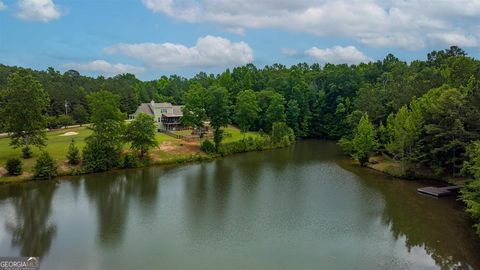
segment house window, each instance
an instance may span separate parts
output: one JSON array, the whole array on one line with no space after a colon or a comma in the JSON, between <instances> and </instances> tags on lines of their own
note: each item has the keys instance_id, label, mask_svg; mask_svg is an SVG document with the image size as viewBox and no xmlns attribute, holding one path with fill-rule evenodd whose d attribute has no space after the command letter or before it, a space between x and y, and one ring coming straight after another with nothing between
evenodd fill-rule
<instances>
[{"instance_id":1,"label":"house window","mask_svg":"<svg viewBox=\"0 0 480 270\"><path fill-rule=\"evenodd\" d=\"M167 109L161 109L161 113L167 113Z\"/></svg>"},{"instance_id":2,"label":"house window","mask_svg":"<svg viewBox=\"0 0 480 270\"><path fill-rule=\"evenodd\" d=\"M161 122L162 120L162 118L160 116L158 119L158 122Z\"/></svg>"}]
</instances>

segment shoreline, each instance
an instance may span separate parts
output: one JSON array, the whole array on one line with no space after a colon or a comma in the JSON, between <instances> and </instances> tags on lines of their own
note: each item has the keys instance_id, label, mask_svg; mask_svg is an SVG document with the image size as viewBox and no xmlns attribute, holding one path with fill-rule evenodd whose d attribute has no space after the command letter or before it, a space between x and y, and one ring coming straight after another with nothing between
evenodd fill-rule
<instances>
[{"instance_id":1,"label":"shoreline","mask_svg":"<svg viewBox=\"0 0 480 270\"><path fill-rule=\"evenodd\" d=\"M25 172L19 176L4 176L0 177L0 186L19 184L34 182L39 182L53 180L57 180L61 177L72 176L91 175L95 174L129 170L153 167L168 166L183 165L192 164L215 160L216 159L234 155L252 152L260 152L289 147L295 144L297 142L294 142L286 146L269 146L259 150L247 150L239 152L235 152L226 154L222 153L209 154L200 150L199 152L185 156L186 155L179 155L178 157L159 160L151 159L148 164L132 168L117 168L101 172L78 172L79 166L68 166L70 170L62 170L58 169L63 165L63 162L58 163L57 176L51 179L42 180L34 179L32 172Z\"/></svg>"}]
</instances>

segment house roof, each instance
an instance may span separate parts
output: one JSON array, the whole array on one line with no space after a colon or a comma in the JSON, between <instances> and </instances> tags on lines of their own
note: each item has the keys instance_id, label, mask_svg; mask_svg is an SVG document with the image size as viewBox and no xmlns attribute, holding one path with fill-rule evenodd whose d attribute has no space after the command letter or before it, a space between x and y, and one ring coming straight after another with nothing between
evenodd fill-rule
<instances>
[{"instance_id":1,"label":"house roof","mask_svg":"<svg viewBox=\"0 0 480 270\"><path fill-rule=\"evenodd\" d=\"M151 108L149 103L142 103L137 109L136 114L140 113L144 113L150 115L154 115L154 113L152 109Z\"/></svg>"},{"instance_id":2,"label":"house roof","mask_svg":"<svg viewBox=\"0 0 480 270\"><path fill-rule=\"evenodd\" d=\"M155 103L151 102L149 103L142 103L137 109L136 114L141 113L145 113L149 115L154 115L154 109L167 108L172 108L173 113L169 114L161 114L167 117L182 117L183 113L182 109L184 106L177 105L173 105L170 103Z\"/></svg>"}]
</instances>

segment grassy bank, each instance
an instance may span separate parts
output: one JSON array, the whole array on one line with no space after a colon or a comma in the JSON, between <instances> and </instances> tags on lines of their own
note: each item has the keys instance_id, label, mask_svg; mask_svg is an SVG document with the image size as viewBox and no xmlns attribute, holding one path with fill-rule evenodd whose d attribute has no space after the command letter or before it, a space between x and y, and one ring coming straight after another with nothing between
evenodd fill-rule
<instances>
[{"instance_id":1,"label":"grassy bank","mask_svg":"<svg viewBox=\"0 0 480 270\"><path fill-rule=\"evenodd\" d=\"M404 179L424 179L433 180L450 184L458 185L459 186L463 186L469 180L461 177L454 177L447 175L438 175L432 170L428 168L422 167L418 167L411 169L408 175L402 168L401 163L386 156L375 156L370 158L370 162L367 167L394 177Z\"/></svg>"},{"instance_id":2,"label":"grassy bank","mask_svg":"<svg viewBox=\"0 0 480 270\"><path fill-rule=\"evenodd\" d=\"M163 133L159 133L155 136L159 146L149 151L150 165L177 164L207 160L220 156L216 154L206 154L200 150L200 141L189 142L171 137ZM91 134L91 130L85 127L75 127L77 128L64 129L52 131L47 133L47 144L44 149L57 161L59 175L69 175L79 173L80 166L72 166L68 165L66 156L72 138L81 151L85 145L85 139ZM10 145L10 138L0 138L0 184L25 181L31 180L33 176L33 168L40 153L39 148L32 148L33 152L33 157L26 160L21 159L22 153L20 148L14 150ZM14 157L22 160L23 174L19 176L8 176L5 169L5 165L8 159ZM229 126L223 130L227 135L224 139L223 144L227 145L241 141L243 139L243 135L239 129L233 126ZM259 138L260 134L253 132L247 132L246 138ZM128 151L129 145L124 145L124 151Z\"/></svg>"}]
</instances>

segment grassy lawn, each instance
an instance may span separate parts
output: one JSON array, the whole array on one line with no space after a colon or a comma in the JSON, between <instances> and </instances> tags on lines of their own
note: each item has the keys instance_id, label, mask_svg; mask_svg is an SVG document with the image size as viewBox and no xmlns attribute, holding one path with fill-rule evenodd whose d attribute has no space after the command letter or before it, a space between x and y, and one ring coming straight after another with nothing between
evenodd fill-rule
<instances>
[{"instance_id":1,"label":"grassy lawn","mask_svg":"<svg viewBox=\"0 0 480 270\"><path fill-rule=\"evenodd\" d=\"M81 151L85 145L85 138L89 136L92 132L91 130L85 127L77 127L79 128L64 129L47 132L47 140L45 150L50 153L55 160L60 161L66 160L66 157L69 145L72 139L74 139L76 144ZM22 155L21 148L13 149L10 145L10 138L0 138L0 166L5 167L6 161L10 158L16 157L20 159ZM33 154L33 158L25 160L21 159L23 163L23 171L31 172L40 151L37 147L32 147ZM162 142L169 141L175 142L175 139L164 134L159 133L155 136L160 145ZM75 132L79 135L67 136L60 136L67 132Z\"/></svg>"},{"instance_id":2,"label":"grassy lawn","mask_svg":"<svg viewBox=\"0 0 480 270\"><path fill-rule=\"evenodd\" d=\"M223 129L225 133L230 134L232 135L230 136L225 136L223 140L222 139L222 143L227 143L241 140L243 139L243 135L240 129L236 127L229 125L229 126ZM257 132L247 132L246 134L246 138L251 137L256 138L254 137L258 137L261 135Z\"/></svg>"},{"instance_id":3,"label":"grassy lawn","mask_svg":"<svg viewBox=\"0 0 480 270\"><path fill-rule=\"evenodd\" d=\"M182 130L178 131L174 131L172 132L178 135L184 136L188 136L192 134L192 130Z\"/></svg>"},{"instance_id":4,"label":"grassy lawn","mask_svg":"<svg viewBox=\"0 0 480 270\"><path fill-rule=\"evenodd\" d=\"M85 139L93 132L86 127L76 127L74 128L64 129L47 132L47 140L45 149L58 162L62 162L66 160L66 156L68 151L68 146L73 138L81 151L85 145ZM171 161L187 159L193 155L198 155L202 156L197 144L196 148L190 144L185 145L186 142L174 138L162 133L157 133L155 137L160 147L164 142L168 142L165 146L172 148L170 150L157 148L151 150L151 154L153 154L157 160L164 161ZM23 172L32 172L36 159L40 155L40 150L32 146L33 158L25 160L21 158L22 153L21 148L13 149L10 145L10 138L0 138L0 167L5 167L7 160L14 157L22 159ZM224 138L222 143L227 143L242 140L243 135L239 129L233 126L229 126L223 130L230 135ZM7 177L6 179L2 177L4 181L11 182L17 179L21 180L20 177ZM255 137L260 136L257 132L247 132L246 137ZM79 134L69 136L60 136L68 132L75 132ZM187 133L191 133L190 129L182 132ZM124 145L126 150L129 146Z\"/></svg>"},{"instance_id":5,"label":"grassy lawn","mask_svg":"<svg viewBox=\"0 0 480 270\"><path fill-rule=\"evenodd\" d=\"M85 138L91 134L91 130L85 127L77 127L79 128L64 129L48 132L47 133L47 140L45 150L51 154L53 158L59 161L65 160L69 145L72 139L74 139L77 145L81 150L85 144ZM2 138L0 141L0 166L4 167L8 159L14 157L21 158L22 155L21 148L13 149L10 145L10 138ZM38 148L32 146L33 158L25 160L22 159L24 171L31 171L35 163L36 158L40 152ZM67 136L59 136L67 132L77 132L79 135Z\"/></svg>"}]
</instances>

